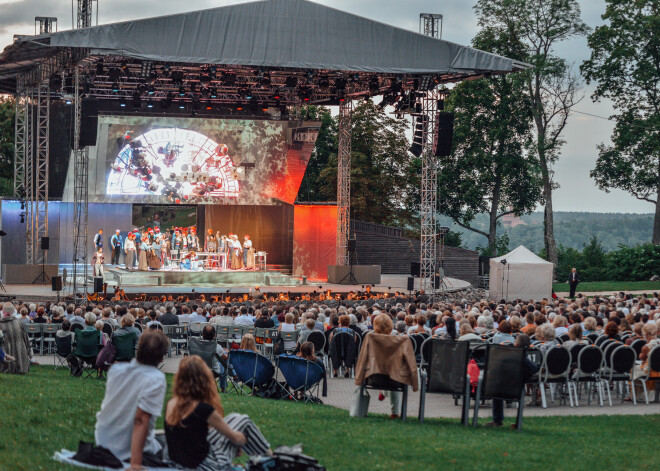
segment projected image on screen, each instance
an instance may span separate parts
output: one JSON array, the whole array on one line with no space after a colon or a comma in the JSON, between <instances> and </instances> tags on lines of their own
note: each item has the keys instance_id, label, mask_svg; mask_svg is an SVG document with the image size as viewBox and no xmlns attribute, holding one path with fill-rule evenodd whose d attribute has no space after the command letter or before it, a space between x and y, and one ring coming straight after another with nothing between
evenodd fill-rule
<instances>
[{"instance_id":1,"label":"projected image on screen","mask_svg":"<svg viewBox=\"0 0 660 471\"><path fill-rule=\"evenodd\" d=\"M117 139L119 151L113 163L107 182L106 195L164 196L173 202L192 202L201 198L238 198L240 193L239 168L234 165L230 149L225 143L217 142L201 133L193 130L177 128L159 128L135 136L129 131Z\"/></svg>"}]
</instances>

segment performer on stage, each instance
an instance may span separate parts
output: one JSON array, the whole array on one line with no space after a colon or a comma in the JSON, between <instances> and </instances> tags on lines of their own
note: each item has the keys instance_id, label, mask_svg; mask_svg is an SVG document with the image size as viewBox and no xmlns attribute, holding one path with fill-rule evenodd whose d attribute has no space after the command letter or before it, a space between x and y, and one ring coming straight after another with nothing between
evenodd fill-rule
<instances>
[{"instance_id":1,"label":"performer on stage","mask_svg":"<svg viewBox=\"0 0 660 471\"><path fill-rule=\"evenodd\" d=\"M141 236L140 231L136 228L134 228L133 233L133 237L136 248L135 264L132 266L134 267L138 265L140 251L141 249Z\"/></svg>"},{"instance_id":2,"label":"performer on stage","mask_svg":"<svg viewBox=\"0 0 660 471\"><path fill-rule=\"evenodd\" d=\"M231 246L232 262L231 269L236 270L243 268L243 262L241 254L242 252L242 247L237 235L232 235Z\"/></svg>"},{"instance_id":3,"label":"performer on stage","mask_svg":"<svg viewBox=\"0 0 660 471\"><path fill-rule=\"evenodd\" d=\"M196 252L199 251L199 239L196 233L196 229L195 227L191 227L187 236L187 246L188 250Z\"/></svg>"},{"instance_id":4,"label":"performer on stage","mask_svg":"<svg viewBox=\"0 0 660 471\"><path fill-rule=\"evenodd\" d=\"M134 263L136 252L135 237L133 233L129 233L124 244L125 258L125 263L126 269L131 270L134 268Z\"/></svg>"},{"instance_id":5,"label":"performer on stage","mask_svg":"<svg viewBox=\"0 0 660 471\"><path fill-rule=\"evenodd\" d=\"M249 235L245 235L243 245L243 260L244 266L248 269L253 269L255 264L254 261L254 251L252 242Z\"/></svg>"},{"instance_id":6,"label":"performer on stage","mask_svg":"<svg viewBox=\"0 0 660 471\"><path fill-rule=\"evenodd\" d=\"M117 229L115 234L111 237L112 255L111 263L114 265L119 265L120 254L122 250L122 238L119 231L121 230Z\"/></svg>"},{"instance_id":7,"label":"performer on stage","mask_svg":"<svg viewBox=\"0 0 660 471\"><path fill-rule=\"evenodd\" d=\"M207 237L206 244L206 252L213 253L217 252L217 245L215 237L212 233Z\"/></svg>"},{"instance_id":8,"label":"performer on stage","mask_svg":"<svg viewBox=\"0 0 660 471\"><path fill-rule=\"evenodd\" d=\"M160 257L161 247L157 241L155 235L154 235L153 239L150 244L148 252L148 265L149 269L155 270L159 270L161 267L161 261Z\"/></svg>"},{"instance_id":9,"label":"performer on stage","mask_svg":"<svg viewBox=\"0 0 660 471\"><path fill-rule=\"evenodd\" d=\"M181 233L179 228L175 228L174 235L172 239L172 249L182 251L184 246L183 243L183 238L181 235Z\"/></svg>"},{"instance_id":10,"label":"performer on stage","mask_svg":"<svg viewBox=\"0 0 660 471\"><path fill-rule=\"evenodd\" d=\"M149 249L148 237L145 232L141 239L139 256L138 271L148 271L147 253Z\"/></svg>"},{"instance_id":11,"label":"performer on stage","mask_svg":"<svg viewBox=\"0 0 660 471\"><path fill-rule=\"evenodd\" d=\"M95 235L94 240L94 244L96 249L98 249L100 246L102 249L103 245L103 229L99 229L98 233Z\"/></svg>"},{"instance_id":12,"label":"performer on stage","mask_svg":"<svg viewBox=\"0 0 660 471\"><path fill-rule=\"evenodd\" d=\"M104 278L103 262L104 263L103 247L98 247L97 252L95 252L92 258L92 262L93 276L98 277Z\"/></svg>"}]
</instances>

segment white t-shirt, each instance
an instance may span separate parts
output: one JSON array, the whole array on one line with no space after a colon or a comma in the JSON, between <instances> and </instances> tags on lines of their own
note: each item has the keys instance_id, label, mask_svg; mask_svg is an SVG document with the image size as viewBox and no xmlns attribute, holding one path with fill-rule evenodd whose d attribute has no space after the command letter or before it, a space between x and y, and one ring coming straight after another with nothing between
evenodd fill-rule
<instances>
[{"instance_id":1,"label":"white t-shirt","mask_svg":"<svg viewBox=\"0 0 660 471\"><path fill-rule=\"evenodd\" d=\"M129 459L131 455L131 440L135 415L138 407L145 412L151 415L149 426L149 430L145 444L144 450L153 453L158 453L161 447L155 437L154 431L156 420L162 413L166 388L166 379L164 373L155 367L141 364L134 359L129 363L117 363L109 369L107 377L105 396L100 409L96 416L95 438L96 444L108 448L115 456L121 460Z\"/></svg>"}]
</instances>

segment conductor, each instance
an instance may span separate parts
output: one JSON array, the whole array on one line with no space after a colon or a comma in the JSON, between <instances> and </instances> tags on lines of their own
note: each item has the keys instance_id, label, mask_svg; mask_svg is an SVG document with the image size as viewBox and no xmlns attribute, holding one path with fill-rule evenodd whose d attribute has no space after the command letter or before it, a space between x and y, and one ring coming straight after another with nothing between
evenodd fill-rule
<instances>
[{"instance_id":1,"label":"conductor","mask_svg":"<svg viewBox=\"0 0 660 471\"><path fill-rule=\"evenodd\" d=\"M579 277L575 267L573 267L570 275L568 280L570 291L569 297L572 299L575 298L575 293L577 286L579 283Z\"/></svg>"}]
</instances>

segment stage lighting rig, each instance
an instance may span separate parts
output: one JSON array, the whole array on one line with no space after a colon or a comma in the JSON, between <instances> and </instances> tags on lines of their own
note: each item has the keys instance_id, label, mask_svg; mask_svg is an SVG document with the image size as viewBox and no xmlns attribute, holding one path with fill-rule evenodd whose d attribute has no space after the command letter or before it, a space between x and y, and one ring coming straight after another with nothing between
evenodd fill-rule
<instances>
[{"instance_id":1,"label":"stage lighting rig","mask_svg":"<svg viewBox=\"0 0 660 471\"><path fill-rule=\"evenodd\" d=\"M118 82L120 79L120 70L116 68L112 68L109 70L108 77L109 75L109 80L113 82Z\"/></svg>"},{"instance_id":2,"label":"stage lighting rig","mask_svg":"<svg viewBox=\"0 0 660 471\"><path fill-rule=\"evenodd\" d=\"M102 75L104 75L104 64L102 60L100 60L96 63L95 67L96 73L97 76Z\"/></svg>"},{"instance_id":3,"label":"stage lighting rig","mask_svg":"<svg viewBox=\"0 0 660 471\"><path fill-rule=\"evenodd\" d=\"M184 76L182 71L172 71L170 76L174 85L181 86L183 83Z\"/></svg>"},{"instance_id":4,"label":"stage lighting rig","mask_svg":"<svg viewBox=\"0 0 660 471\"><path fill-rule=\"evenodd\" d=\"M150 76L152 69L152 62L150 61L143 61L141 64L141 71L140 73L141 77L146 78Z\"/></svg>"},{"instance_id":5,"label":"stage lighting rig","mask_svg":"<svg viewBox=\"0 0 660 471\"><path fill-rule=\"evenodd\" d=\"M206 87L211 83L211 79L209 75L201 75L199 78L200 84Z\"/></svg>"},{"instance_id":6,"label":"stage lighting rig","mask_svg":"<svg viewBox=\"0 0 660 471\"><path fill-rule=\"evenodd\" d=\"M293 76L290 76L286 78L285 83L285 88L292 89L292 90L296 88L298 84L298 78Z\"/></svg>"},{"instance_id":7,"label":"stage lighting rig","mask_svg":"<svg viewBox=\"0 0 660 471\"><path fill-rule=\"evenodd\" d=\"M61 74L55 73L50 76L49 81L49 88L51 92L58 92L61 90L62 86L62 78Z\"/></svg>"}]
</instances>

